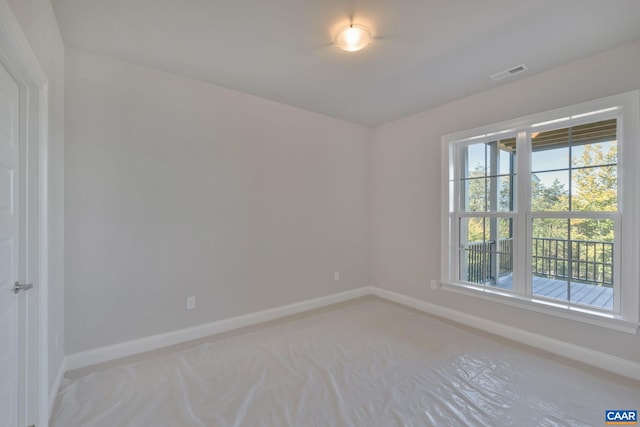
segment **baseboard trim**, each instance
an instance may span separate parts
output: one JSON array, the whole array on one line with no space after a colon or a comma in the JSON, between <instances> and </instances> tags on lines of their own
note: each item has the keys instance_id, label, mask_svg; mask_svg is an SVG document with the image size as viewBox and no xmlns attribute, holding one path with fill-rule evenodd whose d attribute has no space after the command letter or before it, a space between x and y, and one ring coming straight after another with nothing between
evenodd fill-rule
<instances>
[{"instance_id":1,"label":"baseboard trim","mask_svg":"<svg viewBox=\"0 0 640 427\"><path fill-rule=\"evenodd\" d=\"M376 296L394 302L434 315L479 329L562 356L625 376L640 380L640 363L561 341L482 318L437 305L398 293L376 287L371 287L371 293Z\"/></svg>"},{"instance_id":2,"label":"baseboard trim","mask_svg":"<svg viewBox=\"0 0 640 427\"><path fill-rule=\"evenodd\" d=\"M225 319L210 323L134 340L81 352L70 354L65 358L66 364L66 370L73 370L137 354L204 337L229 331L243 327L249 326L299 313L372 294L370 287L362 287L356 289L307 300L257 312Z\"/></svg>"},{"instance_id":3,"label":"baseboard trim","mask_svg":"<svg viewBox=\"0 0 640 427\"><path fill-rule=\"evenodd\" d=\"M291 304L188 328L68 355L61 366L50 396L50 411L55 403L55 398L64 374L68 370L72 370L137 354L188 341L272 320L365 296L371 295L431 314L479 329L562 356L625 376L640 380L640 363L561 341L444 307L398 293L377 287L369 286Z\"/></svg>"},{"instance_id":4,"label":"baseboard trim","mask_svg":"<svg viewBox=\"0 0 640 427\"><path fill-rule=\"evenodd\" d=\"M58 369L57 375L51 388L49 392L48 413L48 418L50 419L52 415L57 395L61 387L62 380L67 370L67 357L64 357Z\"/></svg>"}]
</instances>

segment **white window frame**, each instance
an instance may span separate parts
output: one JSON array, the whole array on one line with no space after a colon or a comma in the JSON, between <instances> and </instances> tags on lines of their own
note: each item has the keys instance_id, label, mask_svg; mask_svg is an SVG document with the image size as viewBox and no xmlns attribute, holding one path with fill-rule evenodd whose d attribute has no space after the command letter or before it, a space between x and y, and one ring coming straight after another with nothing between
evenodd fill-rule
<instances>
[{"instance_id":1,"label":"white window frame","mask_svg":"<svg viewBox=\"0 0 640 427\"><path fill-rule=\"evenodd\" d=\"M441 250L441 281L443 289L551 315L605 327L637 335L640 317L640 172L640 90L625 93L451 134L442 137ZM530 184L531 166L530 133L582 124L616 117L618 129L618 212L609 215L615 221L614 264L614 311L605 311L537 297L531 294L531 218L545 217L545 212L530 212ZM511 291L463 282L457 279L458 237L457 219L470 215L459 210L459 163L457 158L460 147L471 143L488 142L516 134L517 147L516 170L516 206L513 212L472 212L471 216L513 217L517 239L514 248L513 287ZM573 216L588 217L590 213L566 212L567 219Z\"/></svg>"}]
</instances>

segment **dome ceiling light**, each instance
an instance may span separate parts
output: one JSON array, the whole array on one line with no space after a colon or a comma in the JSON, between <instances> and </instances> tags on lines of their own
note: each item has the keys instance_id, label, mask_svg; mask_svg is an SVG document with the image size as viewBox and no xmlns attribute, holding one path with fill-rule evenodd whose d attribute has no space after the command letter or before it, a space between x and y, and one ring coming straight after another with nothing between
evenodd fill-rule
<instances>
[{"instance_id":1,"label":"dome ceiling light","mask_svg":"<svg viewBox=\"0 0 640 427\"><path fill-rule=\"evenodd\" d=\"M343 28L339 31L335 38L335 44L341 49L350 52L358 51L369 45L372 39L370 32L366 27L352 24L351 25Z\"/></svg>"}]
</instances>

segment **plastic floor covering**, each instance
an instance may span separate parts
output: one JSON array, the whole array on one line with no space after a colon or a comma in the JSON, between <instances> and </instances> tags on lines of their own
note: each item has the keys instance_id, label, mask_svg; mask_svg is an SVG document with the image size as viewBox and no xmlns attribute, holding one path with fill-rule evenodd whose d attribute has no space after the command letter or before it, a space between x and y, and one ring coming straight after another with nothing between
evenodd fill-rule
<instances>
[{"instance_id":1,"label":"plastic floor covering","mask_svg":"<svg viewBox=\"0 0 640 427\"><path fill-rule=\"evenodd\" d=\"M594 370L539 352L382 301L372 300L312 315L247 334L205 344L172 354L92 373L74 380L65 379L58 396L52 420L52 427L187 426L311 427L316 426L375 427L414 426L604 426L606 409L640 409L640 383Z\"/></svg>"}]
</instances>

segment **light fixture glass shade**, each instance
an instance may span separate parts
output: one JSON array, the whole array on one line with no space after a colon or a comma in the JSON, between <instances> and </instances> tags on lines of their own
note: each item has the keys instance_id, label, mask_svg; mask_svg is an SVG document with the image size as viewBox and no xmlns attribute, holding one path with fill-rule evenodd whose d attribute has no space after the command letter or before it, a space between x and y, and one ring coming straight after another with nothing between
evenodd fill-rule
<instances>
[{"instance_id":1,"label":"light fixture glass shade","mask_svg":"<svg viewBox=\"0 0 640 427\"><path fill-rule=\"evenodd\" d=\"M360 50L367 46L371 41L371 35L366 27L354 25L347 26L339 31L335 39L336 45L341 49L346 51L353 52Z\"/></svg>"}]
</instances>

